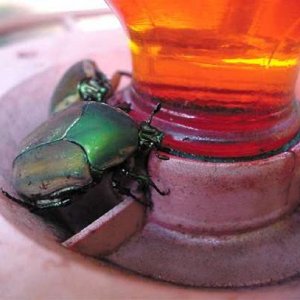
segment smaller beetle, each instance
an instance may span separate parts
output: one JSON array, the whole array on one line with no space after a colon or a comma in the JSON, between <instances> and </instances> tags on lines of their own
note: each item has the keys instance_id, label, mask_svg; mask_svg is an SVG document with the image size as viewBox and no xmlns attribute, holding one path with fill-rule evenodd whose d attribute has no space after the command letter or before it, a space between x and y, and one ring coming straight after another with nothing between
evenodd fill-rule
<instances>
[{"instance_id":1,"label":"smaller beetle","mask_svg":"<svg viewBox=\"0 0 300 300\"><path fill-rule=\"evenodd\" d=\"M79 95L88 101L77 101L73 104L67 104L67 109L53 109L58 111L23 140L20 152L13 162L13 171L12 182L16 191L22 198L17 199L4 192L10 198L28 207L35 209L44 209L63 206L71 203L73 195L85 191L90 187L99 182L106 173L113 172L113 178L119 178L112 182L113 187L123 194L128 195L139 201L137 197L133 195L129 189L120 185L119 180L120 176L127 177L136 180L145 193L151 185L158 192L164 195L169 192L161 192L147 175L135 173L134 168L129 168L129 159L138 157L146 160L150 151L155 148L159 148L164 134L151 125L153 115L160 110L160 104L156 106L149 119L138 126L130 116L121 110L98 101L102 92L97 90L99 85L101 89L108 89L105 96L114 91L100 71L93 73L101 76L101 80L94 80L96 77L82 78L78 86ZM56 96L60 88L55 91ZM60 93L66 97L62 90ZM63 86L60 82L58 86Z\"/></svg>"},{"instance_id":2,"label":"smaller beetle","mask_svg":"<svg viewBox=\"0 0 300 300\"><path fill-rule=\"evenodd\" d=\"M74 103L80 101L88 101L105 102L112 96L119 85L122 76L131 77L130 73L123 71L119 71L115 72L109 81L107 77L97 66L96 63L87 59L76 63L69 68L59 82L56 87L51 98L50 105L50 113L54 113L65 109Z\"/></svg>"}]
</instances>

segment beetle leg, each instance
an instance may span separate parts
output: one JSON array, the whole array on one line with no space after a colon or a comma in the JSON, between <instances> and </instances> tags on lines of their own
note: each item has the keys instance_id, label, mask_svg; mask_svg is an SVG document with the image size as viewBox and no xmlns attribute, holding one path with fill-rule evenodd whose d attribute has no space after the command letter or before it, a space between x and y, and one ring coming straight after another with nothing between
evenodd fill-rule
<instances>
[{"instance_id":1,"label":"beetle leg","mask_svg":"<svg viewBox=\"0 0 300 300\"><path fill-rule=\"evenodd\" d=\"M17 203L27 208L28 209L34 209L35 207L35 206L31 201L24 199L17 198L13 196L7 192L5 191L1 188L1 191L4 196L11 200L12 200Z\"/></svg>"},{"instance_id":2,"label":"beetle leg","mask_svg":"<svg viewBox=\"0 0 300 300\"><path fill-rule=\"evenodd\" d=\"M1 190L2 194L6 196L8 198L25 207L31 211L41 210L43 209L54 208L68 205L69 204L71 200L69 199L40 199L35 201L35 202L27 200L25 197L25 199L17 198L5 191L1 188Z\"/></svg>"},{"instance_id":3,"label":"beetle leg","mask_svg":"<svg viewBox=\"0 0 300 300\"><path fill-rule=\"evenodd\" d=\"M65 206L71 203L71 199L40 199L42 200L37 200L35 204L35 209L39 210L52 208L56 208Z\"/></svg>"},{"instance_id":4,"label":"beetle leg","mask_svg":"<svg viewBox=\"0 0 300 300\"><path fill-rule=\"evenodd\" d=\"M151 179L150 177L146 175L136 174L125 169L122 169L121 171L124 175L132 178L136 180L141 188L144 188L150 186L154 188L160 195L164 196L169 194L171 190L167 189L167 191L161 191L157 186Z\"/></svg>"},{"instance_id":5,"label":"beetle leg","mask_svg":"<svg viewBox=\"0 0 300 300\"><path fill-rule=\"evenodd\" d=\"M151 201L143 201L134 195L129 188L122 187L119 182L115 181L112 182L113 187L117 189L120 194L123 195L133 198L135 201L147 207L152 208L152 204Z\"/></svg>"},{"instance_id":6,"label":"beetle leg","mask_svg":"<svg viewBox=\"0 0 300 300\"><path fill-rule=\"evenodd\" d=\"M119 71L115 72L110 80L110 82L112 89L112 93L114 93L117 89L121 80L122 76L130 77L132 76L131 73L124 71Z\"/></svg>"}]
</instances>

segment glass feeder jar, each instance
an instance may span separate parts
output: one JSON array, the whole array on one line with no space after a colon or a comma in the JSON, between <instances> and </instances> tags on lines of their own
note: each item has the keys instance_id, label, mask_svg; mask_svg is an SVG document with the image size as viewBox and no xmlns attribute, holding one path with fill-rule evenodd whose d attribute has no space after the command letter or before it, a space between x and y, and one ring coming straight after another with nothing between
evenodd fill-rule
<instances>
[{"instance_id":1,"label":"glass feeder jar","mask_svg":"<svg viewBox=\"0 0 300 300\"><path fill-rule=\"evenodd\" d=\"M290 0L192 0L188 1L176 0L107 0L119 17L128 34L133 66L133 78L131 86L124 93L134 108L132 114L137 120L145 120L159 100L162 104L162 111L155 116L153 124L165 132L164 146L178 153L215 157L244 157L255 156L279 149L296 136L300 126L299 107L294 90L297 77L298 66L300 26L300 6L298 1Z\"/></svg>"}]
</instances>

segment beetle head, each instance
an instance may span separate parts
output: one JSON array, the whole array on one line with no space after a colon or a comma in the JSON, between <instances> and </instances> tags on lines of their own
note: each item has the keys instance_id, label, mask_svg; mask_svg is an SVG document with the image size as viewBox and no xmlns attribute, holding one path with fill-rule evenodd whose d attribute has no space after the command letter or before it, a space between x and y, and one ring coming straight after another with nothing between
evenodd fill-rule
<instances>
[{"instance_id":1,"label":"beetle head","mask_svg":"<svg viewBox=\"0 0 300 300\"><path fill-rule=\"evenodd\" d=\"M154 148L159 148L161 144L164 135L163 132L159 131L158 129L151 125L152 120L154 115L160 111L161 107L161 103L158 103L152 112L148 120L143 122L140 124L139 137L139 146L141 151L143 151L147 152L153 149Z\"/></svg>"},{"instance_id":2,"label":"beetle head","mask_svg":"<svg viewBox=\"0 0 300 300\"><path fill-rule=\"evenodd\" d=\"M105 75L105 74L100 71L99 71L94 75L96 76L92 77L86 78L79 82L78 86L77 87L78 92L83 101L89 101L104 102L108 99L112 92L111 93L112 88L110 82Z\"/></svg>"}]
</instances>

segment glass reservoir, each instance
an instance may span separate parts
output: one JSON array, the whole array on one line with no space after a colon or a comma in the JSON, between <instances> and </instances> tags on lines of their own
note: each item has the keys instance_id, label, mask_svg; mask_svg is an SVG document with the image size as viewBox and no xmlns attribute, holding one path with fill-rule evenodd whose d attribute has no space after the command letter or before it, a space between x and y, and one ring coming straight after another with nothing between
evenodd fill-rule
<instances>
[{"instance_id":1,"label":"glass reservoir","mask_svg":"<svg viewBox=\"0 0 300 300\"><path fill-rule=\"evenodd\" d=\"M162 111L154 118L154 124L166 133L164 145L180 152L215 157L240 157L253 156L278 149L295 137L300 127L298 103L294 91L297 76L300 45L300 3L296 0L169 0L109 0L108 2L118 15L127 31L133 64L133 81L125 96L130 98L134 106L133 115L140 120L145 119L158 101L163 102Z\"/></svg>"}]
</instances>

